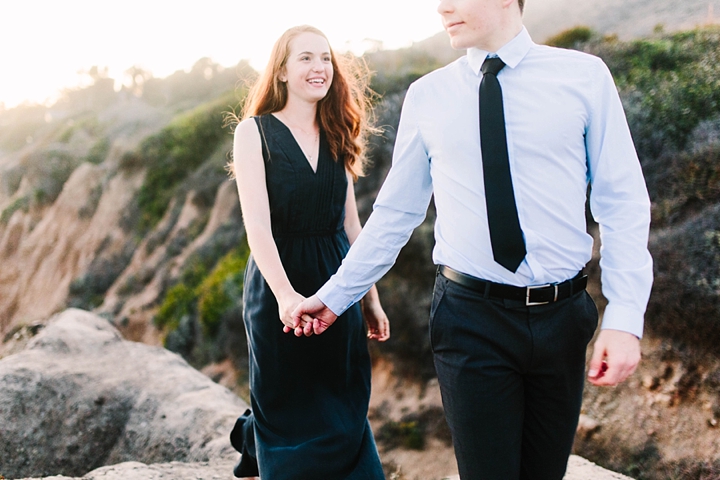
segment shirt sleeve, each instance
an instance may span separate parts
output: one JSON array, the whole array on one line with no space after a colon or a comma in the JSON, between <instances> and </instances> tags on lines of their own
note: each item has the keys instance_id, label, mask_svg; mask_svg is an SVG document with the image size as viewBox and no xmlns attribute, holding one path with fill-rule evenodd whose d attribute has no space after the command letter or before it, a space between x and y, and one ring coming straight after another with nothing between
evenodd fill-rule
<instances>
[{"instance_id":1,"label":"shirt sleeve","mask_svg":"<svg viewBox=\"0 0 720 480\"><path fill-rule=\"evenodd\" d=\"M594 217L600 226L601 248L601 269L602 291L608 302L603 318L602 328L621 330L642 337L645 312L653 280L652 259L647 248L650 222L650 202L642 172L619 96L611 75L604 63L599 60L594 79L595 88L590 119L586 131L586 145L591 186L590 205Z\"/></svg>"},{"instance_id":2,"label":"shirt sleeve","mask_svg":"<svg viewBox=\"0 0 720 480\"><path fill-rule=\"evenodd\" d=\"M418 111L416 107L415 88L411 85L403 105L393 153L393 164L375 202L372 213L361 233L351 247L340 268L317 293L319 299L336 314L340 315L353 304L361 299L367 292L393 265L402 247L406 244L415 228L424 221L432 192L432 184L430 172L430 161L418 127Z\"/></svg>"}]
</instances>

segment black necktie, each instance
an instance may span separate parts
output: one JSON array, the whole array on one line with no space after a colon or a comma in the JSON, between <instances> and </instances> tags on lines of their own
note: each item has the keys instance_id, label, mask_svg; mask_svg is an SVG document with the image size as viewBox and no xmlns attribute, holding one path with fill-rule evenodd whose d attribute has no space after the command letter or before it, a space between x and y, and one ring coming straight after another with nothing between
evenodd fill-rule
<instances>
[{"instance_id":1,"label":"black necktie","mask_svg":"<svg viewBox=\"0 0 720 480\"><path fill-rule=\"evenodd\" d=\"M492 248L495 261L510 271L515 272L526 255L526 249L518 217L509 165L502 95L502 91L496 75L505 65L501 59L487 57L481 68L483 75L479 90L481 146L487 211Z\"/></svg>"}]
</instances>

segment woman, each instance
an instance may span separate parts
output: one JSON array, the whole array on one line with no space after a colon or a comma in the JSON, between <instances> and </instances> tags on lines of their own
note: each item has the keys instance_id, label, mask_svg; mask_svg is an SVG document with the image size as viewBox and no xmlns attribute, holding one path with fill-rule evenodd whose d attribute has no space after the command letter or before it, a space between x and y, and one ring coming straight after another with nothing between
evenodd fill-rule
<instances>
[{"instance_id":1,"label":"woman","mask_svg":"<svg viewBox=\"0 0 720 480\"><path fill-rule=\"evenodd\" d=\"M301 479L384 479L382 469L367 418L370 389L370 362L362 316L368 324L368 338L384 341L389 337L389 324L373 286L359 307L349 309L325 335L304 337L302 325L293 334L292 312L303 298L312 294L334 273L361 229L352 183L362 171L367 99L359 76L349 74L333 55L325 35L311 26L291 28L275 43L268 66L245 100L244 120L236 126L233 163L251 255L245 275L244 320L248 336L252 411L241 417L231 435L232 444L243 454L234 474L239 477L263 476L263 480Z\"/></svg>"}]
</instances>

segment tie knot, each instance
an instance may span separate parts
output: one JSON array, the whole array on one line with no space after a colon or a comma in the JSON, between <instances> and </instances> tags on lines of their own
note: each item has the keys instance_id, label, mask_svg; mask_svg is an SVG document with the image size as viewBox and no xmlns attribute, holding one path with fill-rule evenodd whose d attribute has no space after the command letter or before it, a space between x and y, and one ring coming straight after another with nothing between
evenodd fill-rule
<instances>
[{"instance_id":1,"label":"tie knot","mask_svg":"<svg viewBox=\"0 0 720 480\"><path fill-rule=\"evenodd\" d=\"M495 75L506 65L500 58L496 57L487 57L482 65L481 70L484 75L489 73Z\"/></svg>"}]
</instances>

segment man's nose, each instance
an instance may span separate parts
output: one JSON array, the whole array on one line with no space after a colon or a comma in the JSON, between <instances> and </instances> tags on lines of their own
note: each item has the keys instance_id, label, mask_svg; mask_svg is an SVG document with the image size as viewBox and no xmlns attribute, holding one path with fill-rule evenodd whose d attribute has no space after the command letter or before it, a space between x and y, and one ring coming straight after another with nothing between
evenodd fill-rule
<instances>
[{"instance_id":1,"label":"man's nose","mask_svg":"<svg viewBox=\"0 0 720 480\"><path fill-rule=\"evenodd\" d=\"M452 12L453 7L452 6L452 1L450 0L440 0L437 9L438 13L442 15L448 13Z\"/></svg>"}]
</instances>

